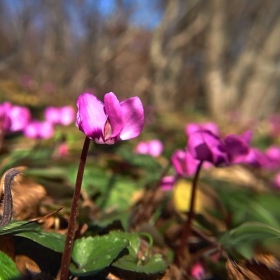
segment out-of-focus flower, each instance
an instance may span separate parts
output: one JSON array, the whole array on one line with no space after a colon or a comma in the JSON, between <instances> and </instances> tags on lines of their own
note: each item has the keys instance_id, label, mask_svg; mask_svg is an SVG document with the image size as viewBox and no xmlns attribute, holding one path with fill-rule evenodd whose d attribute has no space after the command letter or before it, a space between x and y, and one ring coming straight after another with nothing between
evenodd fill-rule
<instances>
[{"instance_id":1,"label":"out-of-focus flower","mask_svg":"<svg viewBox=\"0 0 280 280\"><path fill-rule=\"evenodd\" d=\"M227 165L234 163L238 163L243 161L244 157L249 154L250 148L248 143L250 139L251 132L246 132L240 136L234 135L229 135L222 139L208 130L201 130L191 133L189 136L188 146L188 150L193 157L198 160L203 161L210 162L216 166Z\"/></svg>"},{"instance_id":2,"label":"out-of-focus flower","mask_svg":"<svg viewBox=\"0 0 280 280\"><path fill-rule=\"evenodd\" d=\"M12 104L8 102L4 102L3 104L0 104L0 129L6 131L8 131L10 127L11 121L8 115L8 113L12 106Z\"/></svg>"},{"instance_id":3,"label":"out-of-focus flower","mask_svg":"<svg viewBox=\"0 0 280 280\"><path fill-rule=\"evenodd\" d=\"M11 132L22 131L28 124L30 122L31 116L29 109L25 107L19 106L12 106L9 111L8 114L9 117L11 121L10 122L11 125L9 129Z\"/></svg>"},{"instance_id":4,"label":"out-of-focus flower","mask_svg":"<svg viewBox=\"0 0 280 280\"><path fill-rule=\"evenodd\" d=\"M176 178L173 176L166 176L162 178L160 182L160 186L159 184L160 189L164 191L168 191L172 190L176 181Z\"/></svg>"},{"instance_id":5,"label":"out-of-focus flower","mask_svg":"<svg viewBox=\"0 0 280 280\"><path fill-rule=\"evenodd\" d=\"M60 157L64 157L68 155L69 151L69 150L68 146L66 142L64 142L60 144L58 148L58 153Z\"/></svg>"},{"instance_id":6,"label":"out-of-focus flower","mask_svg":"<svg viewBox=\"0 0 280 280\"><path fill-rule=\"evenodd\" d=\"M274 146L270 146L264 153L264 154L267 158L267 162L268 166L263 166L266 167L269 169L275 169L280 167L280 147Z\"/></svg>"},{"instance_id":7,"label":"out-of-focus flower","mask_svg":"<svg viewBox=\"0 0 280 280\"><path fill-rule=\"evenodd\" d=\"M252 136L252 132L250 131L246 131L246 132L239 136L234 134L226 136L224 139L224 141L230 161L233 163L238 163L238 159L241 157L248 155L248 154L250 150L249 144L251 141Z\"/></svg>"},{"instance_id":8,"label":"out-of-focus flower","mask_svg":"<svg viewBox=\"0 0 280 280\"><path fill-rule=\"evenodd\" d=\"M224 143L214 134L207 130L202 130L191 133L189 136L188 143L188 151L192 157L200 161L206 161L211 163L216 166L225 165L229 164L229 159L226 147Z\"/></svg>"},{"instance_id":9,"label":"out-of-focus flower","mask_svg":"<svg viewBox=\"0 0 280 280\"><path fill-rule=\"evenodd\" d=\"M171 158L171 161L175 169L176 173L180 176L187 177L191 176L196 172L198 164L199 164L199 160L195 159L194 158L188 151L180 150L178 150L174 152Z\"/></svg>"},{"instance_id":10,"label":"out-of-focus flower","mask_svg":"<svg viewBox=\"0 0 280 280\"><path fill-rule=\"evenodd\" d=\"M79 96L77 101L78 113L77 111L76 125L86 136L92 139L97 143L102 144L113 144L119 140L126 140L137 137L142 131L144 123L144 109L141 100L137 97L132 97L120 103L114 93L111 92L104 95L104 104L95 96L88 93L84 93Z\"/></svg>"},{"instance_id":11,"label":"out-of-focus flower","mask_svg":"<svg viewBox=\"0 0 280 280\"><path fill-rule=\"evenodd\" d=\"M61 124L65 126L69 125L70 124L74 121L75 117L75 109L74 111L73 107L69 106L64 106L60 108L61 117L60 121L60 125Z\"/></svg>"},{"instance_id":12,"label":"out-of-focus flower","mask_svg":"<svg viewBox=\"0 0 280 280\"><path fill-rule=\"evenodd\" d=\"M218 126L213 122L207 122L205 123L188 123L186 126L186 127L185 131L188 136L193 133L202 130L207 130L211 132L213 134L217 136L220 134Z\"/></svg>"},{"instance_id":13,"label":"out-of-focus flower","mask_svg":"<svg viewBox=\"0 0 280 280\"><path fill-rule=\"evenodd\" d=\"M204 279L205 274L205 270L201 263L199 262L198 262L194 264L191 269L190 273L193 278L197 280L201 280Z\"/></svg>"},{"instance_id":14,"label":"out-of-focus flower","mask_svg":"<svg viewBox=\"0 0 280 280\"><path fill-rule=\"evenodd\" d=\"M27 107L12 105L12 104L8 102L4 102L3 104L0 104L0 121L2 128L3 129L8 132L15 132L23 130L26 127L30 120L31 116L29 109Z\"/></svg>"},{"instance_id":15,"label":"out-of-focus flower","mask_svg":"<svg viewBox=\"0 0 280 280\"><path fill-rule=\"evenodd\" d=\"M31 121L26 127L23 132L24 135L29 138L42 139L47 139L52 137L54 133L53 127L51 123L45 121L41 122L42 121L33 120L35 121Z\"/></svg>"},{"instance_id":16,"label":"out-of-focus flower","mask_svg":"<svg viewBox=\"0 0 280 280\"><path fill-rule=\"evenodd\" d=\"M157 157L160 156L163 150L163 145L161 141L157 139L153 139L145 142L143 141L138 143L138 144L136 147L136 153L141 154L147 154L153 157Z\"/></svg>"},{"instance_id":17,"label":"out-of-focus flower","mask_svg":"<svg viewBox=\"0 0 280 280\"><path fill-rule=\"evenodd\" d=\"M46 108L44 114L46 121L47 121L53 124L60 124L65 126L71 124L74 120L75 116L75 112L73 108L71 106L55 107L49 106L51 107Z\"/></svg>"}]
</instances>

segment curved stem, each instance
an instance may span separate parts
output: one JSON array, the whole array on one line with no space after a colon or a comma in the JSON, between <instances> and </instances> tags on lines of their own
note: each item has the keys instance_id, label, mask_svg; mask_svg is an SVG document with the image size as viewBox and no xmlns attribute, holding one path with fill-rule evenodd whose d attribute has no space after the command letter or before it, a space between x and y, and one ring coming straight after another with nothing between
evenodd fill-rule
<instances>
[{"instance_id":1,"label":"curved stem","mask_svg":"<svg viewBox=\"0 0 280 280\"><path fill-rule=\"evenodd\" d=\"M191 227L193 218L195 213L194 210L195 206L196 194L198 182L198 180L203 161L201 161L198 165L196 171L193 181L192 187L192 191L190 199L190 206L188 214L188 218L185 224L182 232L181 241L178 254L177 257L177 264L180 266L182 260L184 256L185 246L191 232Z\"/></svg>"},{"instance_id":2,"label":"curved stem","mask_svg":"<svg viewBox=\"0 0 280 280\"><path fill-rule=\"evenodd\" d=\"M69 275L69 268L71 260L71 257L74 240L75 235L75 231L76 219L78 211L78 205L80 196L83 177L86 160L89 147L90 144L90 140L87 136L84 141L82 152L80 157L80 161L77 174L76 183L74 191L71 209L68 227L64 250L62 257L61 266L61 280L67 280Z\"/></svg>"}]
</instances>

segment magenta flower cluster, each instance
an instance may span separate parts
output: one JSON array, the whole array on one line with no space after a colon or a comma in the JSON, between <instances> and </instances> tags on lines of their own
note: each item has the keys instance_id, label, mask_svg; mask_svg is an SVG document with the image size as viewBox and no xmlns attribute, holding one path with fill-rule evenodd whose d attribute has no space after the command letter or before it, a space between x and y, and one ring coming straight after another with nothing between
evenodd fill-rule
<instances>
[{"instance_id":1,"label":"magenta flower cluster","mask_svg":"<svg viewBox=\"0 0 280 280\"><path fill-rule=\"evenodd\" d=\"M201 124L193 123L187 124L185 130L188 141L185 150L176 150L171 157L171 161L175 170L176 175L173 179L169 176L162 179L162 183L161 185L163 190L171 189L171 185L176 181L175 179L179 177L188 177L194 175L200 162L203 162L203 168L208 168L212 166L220 167L238 164L244 164L268 170L276 170L280 168L280 147L276 146L270 146L267 150L263 151L257 148L251 146L252 135L252 131L247 131L240 135L231 134L224 137L220 137L220 132L218 127L215 123L210 122ZM280 188L280 173L275 176L273 183Z\"/></svg>"},{"instance_id":2,"label":"magenta flower cluster","mask_svg":"<svg viewBox=\"0 0 280 280\"><path fill-rule=\"evenodd\" d=\"M22 132L24 136L30 138L43 139L47 139L53 136L54 130L54 125L68 125L73 123L75 117L75 113L74 109L70 106L57 107L50 107L46 108L44 115L45 119L41 120L32 119L30 111L27 107L14 105L9 102L5 102L0 105L0 128L2 132L6 134L16 132Z\"/></svg>"}]
</instances>

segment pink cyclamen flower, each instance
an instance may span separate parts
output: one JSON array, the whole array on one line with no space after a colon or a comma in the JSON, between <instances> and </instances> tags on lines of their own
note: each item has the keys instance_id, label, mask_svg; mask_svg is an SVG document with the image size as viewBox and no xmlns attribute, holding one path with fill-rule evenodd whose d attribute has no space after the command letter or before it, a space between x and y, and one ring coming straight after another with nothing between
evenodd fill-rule
<instances>
[{"instance_id":1,"label":"pink cyclamen flower","mask_svg":"<svg viewBox=\"0 0 280 280\"><path fill-rule=\"evenodd\" d=\"M144 109L141 100L137 97L133 97L121 102L117 98L113 92L111 92L104 95L104 103L100 101L97 97L89 93L84 93L79 96L77 101L78 113L77 111L76 125L86 136L92 139L97 143L102 144L113 144L119 140L126 140L137 137L142 131L144 123Z\"/></svg>"},{"instance_id":2,"label":"pink cyclamen flower","mask_svg":"<svg viewBox=\"0 0 280 280\"><path fill-rule=\"evenodd\" d=\"M162 191L168 191L172 190L176 181L176 178L173 176L166 176L161 179L160 184L159 186Z\"/></svg>"},{"instance_id":3,"label":"pink cyclamen flower","mask_svg":"<svg viewBox=\"0 0 280 280\"><path fill-rule=\"evenodd\" d=\"M8 112L8 116L10 119L10 123L11 125L9 129L11 132L22 131L28 124L30 122L31 116L29 109L27 107L17 106L12 106Z\"/></svg>"},{"instance_id":4,"label":"pink cyclamen flower","mask_svg":"<svg viewBox=\"0 0 280 280\"><path fill-rule=\"evenodd\" d=\"M177 174L177 175L185 177L187 177L191 176L196 172L198 164L199 164L199 160L195 159L188 151L180 150L178 150L174 152L171 158L171 161L174 167Z\"/></svg>"},{"instance_id":5,"label":"pink cyclamen flower","mask_svg":"<svg viewBox=\"0 0 280 280\"><path fill-rule=\"evenodd\" d=\"M136 147L136 153L141 154L147 154L153 157L157 157L160 156L163 150L163 145L161 141L157 139L153 139L145 142L139 142L137 146Z\"/></svg>"},{"instance_id":6,"label":"pink cyclamen flower","mask_svg":"<svg viewBox=\"0 0 280 280\"><path fill-rule=\"evenodd\" d=\"M35 120L33 121L31 121L26 127L23 132L24 135L29 138L42 139L47 139L52 137L54 133L52 124L46 121L42 122Z\"/></svg>"},{"instance_id":7,"label":"pink cyclamen flower","mask_svg":"<svg viewBox=\"0 0 280 280\"><path fill-rule=\"evenodd\" d=\"M220 134L218 126L213 122L208 122L204 123L187 123L185 131L187 135L188 136L194 132L196 132L202 130L207 130L214 134L214 135L218 136Z\"/></svg>"},{"instance_id":8,"label":"pink cyclamen flower","mask_svg":"<svg viewBox=\"0 0 280 280\"><path fill-rule=\"evenodd\" d=\"M4 102L4 103L0 105L0 119L1 125L4 130L9 132L13 132L22 131L26 126L29 123L31 116L29 109L27 107L12 105L12 104L8 102Z\"/></svg>"},{"instance_id":9,"label":"pink cyclamen flower","mask_svg":"<svg viewBox=\"0 0 280 280\"><path fill-rule=\"evenodd\" d=\"M208 130L201 130L190 134L188 144L188 150L193 157L201 161L206 161L211 163L216 166L227 165L234 163L239 163L243 160L244 156L247 156L250 150L248 143L250 136L250 132L247 132L240 136L234 135L230 135L226 136L223 140L218 137Z\"/></svg>"},{"instance_id":10,"label":"pink cyclamen flower","mask_svg":"<svg viewBox=\"0 0 280 280\"><path fill-rule=\"evenodd\" d=\"M49 106L51 107L46 108L45 112L44 113L46 121L49 122L53 124L60 124L66 126L70 124L74 121L75 116L75 112L73 108L71 106L55 107Z\"/></svg>"},{"instance_id":11,"label":"pink cyclamen flower","mask_svg":"<svg viewBox=\"0 0 280 280\"><path fill-rule=\"evenodd\" d=\"M193 278L197 280L201 280L204 279L205 274L205 270L201 263L199 262L198 262L194 264L191 269L190 273Z\"/></svg>"},{"instance_id":12,"label":"pink cyclamen flower","mask_svg":"<svg viewBox=\"0 0 280 280\"><path fill-rule=\"evenodd\" d=\"M190 134L188 141L188 152L196 159L200 161L208 161L216 166L229 164L229 158L227 152L226 146L219 138L219 137L207 130L201 130Z\"/></svg>"}]
</instances>

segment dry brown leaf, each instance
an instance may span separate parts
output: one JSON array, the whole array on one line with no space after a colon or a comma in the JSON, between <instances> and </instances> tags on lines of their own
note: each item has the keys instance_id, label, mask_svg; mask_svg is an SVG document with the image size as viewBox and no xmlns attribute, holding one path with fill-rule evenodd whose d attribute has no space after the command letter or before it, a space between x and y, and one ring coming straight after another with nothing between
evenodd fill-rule
<instances>
[{"instance_id":1,"label":"dry brown leaf","mask_svg":"<svg viewBox=\"0 0 280 280\"><path fill-rule=\"evenodd\" d=\"M270 255L257 255L251 260L246 261L245 263L239 264L234 261L228 260L226 265L230 279L245 280L271 280L280 279L280 264L277 259Z\"/></svg>"},{"instance_id":2,"label":"dry brown leaf","mask_svg":"<svg viewBox=\"0 0 280 280\"><path fill-rule=\"evenodd\" d=\"M17 255L15 258L15 262L19 271L23 274L26 274L30 272L37 273L41 272L40 268L39 267L33 260L28 257L24 255Z\"/></svg>"},{"instance_id":3,"label":"dry brown leaf","mask_svg":"<svg viewBox=\"0 0 280 280\"><path fill-rule=\"evenodd\" d=\"M238 184L247 186L254 189L261 190L267 190L267 186L249 170L244 167L240 165L236 165L225 168L214 168L210 170L208 172L211 177L215 178L232 182Z\"/></svg>"},{"instance_id":4,"label":"dry brown leaf","mask_svg":"<svg viewBox=\"0 0 280 280\"><path fill-rule=\"evenodd\" d=\"M19 174L16 178L12 185L13 197L13 208L14 216L16 220L21 220L33 218L39 215L39 206L42 200L46 195L46 191L44 187L33 180L27 177L23 174ZM15 168L24 171L25 167L17 167ZM1 179L1 186L3 186L4 175ZM0 197L3 191L1 187L0 192Z\"/></svg>"},{"instance_id":5,"label":"dry brown leaf","mask_svg":"<svg viewBox=\"0 0 280 280\"><path fill-rule=\"evenodd\" d=\"M241 265L234 261L228 260L227 259L226 266L227 270L229 279L236 280L262 280L249 270L245 268Z\"/></svg>"}]
</instances>

